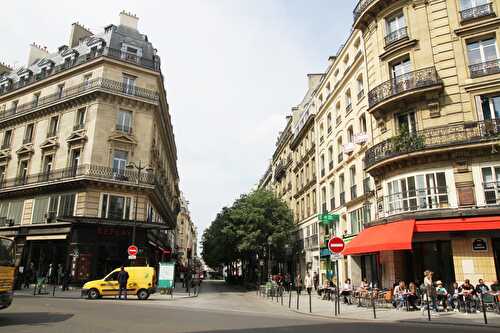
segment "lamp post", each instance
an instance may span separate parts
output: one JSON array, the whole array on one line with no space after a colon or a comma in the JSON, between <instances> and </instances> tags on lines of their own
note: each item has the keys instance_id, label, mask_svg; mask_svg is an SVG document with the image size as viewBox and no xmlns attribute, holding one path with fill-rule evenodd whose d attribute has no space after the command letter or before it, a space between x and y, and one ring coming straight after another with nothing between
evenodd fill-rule
<instances>
[{"instance_id":1,"label":"lamp post","mask_svg":"<svg viewBox=\"0 0 500 333\"><path fill-rule=\"evenodd\" d=\"M271 269L271 250L272 240L272 236L270 236L267 238L268 250L268 278L271 277L272 270Z\"/></svg>"},{"instance_id":2,"label":"lamp post","mask_svg":"<svg viewBox=\"0 0 500 333\"><path fill-rule=\"evenodd\" d=\"M148 172L152 172L153 169L149 166L143 166L141 161L140 160L137 164L133 162L129 162L126 167L129 170L137 170L137 174L136 183L137 184L136 193L134 213L134 220L132 236L132 245L135 245L136 231L137 218L138 208L139 186L140 186L140 177L143 170L147 171Z\"/></svg>"}]
</instances>

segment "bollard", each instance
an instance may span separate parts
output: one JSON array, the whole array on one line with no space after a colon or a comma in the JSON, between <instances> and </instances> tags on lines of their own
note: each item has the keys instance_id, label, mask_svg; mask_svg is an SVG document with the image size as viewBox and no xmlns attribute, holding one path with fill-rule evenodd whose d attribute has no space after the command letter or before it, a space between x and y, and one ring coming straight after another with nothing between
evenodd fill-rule
<instances>
[{"instance_id":1,"label":"bollard","mask_svg":"<svg viewBox=\"0 0 500 333\"><path fill-rule=\"evenodd\" d=\"M299 309L299 302L300 294L298 290L297 292L297 300L296 304L297 302L296 307L298 311Z\"/></svg>"},{"instance_id":2,"label":"bollard","mask_svg":"<svg viewBox=\"0 0 500 333\"><path fill-rule=\"evenodd\" d=\"M484 302L483 296L483 292L481 292L480 295L481 302L483 315L484 319L485 326L486 324L487 326L488 322L486 312L486 308Z\"/></svg>"},{"instance_id":3,"label":"bollard","mask_svg":"<svg viewBox=\"0 0 500 333\"><path fill-rule=\"evenodd\" d=\"M373 310L373 315L375 320L377 318L376 315L376 309L374 297L374 292L372 289L371 297L371 301Z\"/></svg>"},{"instance_id":4,"label":"bollard","mask_svg":"<svg viewBox=\"0 0 500 333\"><path fill-rule=\"evenodd\" d=\"M426 293L425 291L426 299L427 311L428 317L428 321L431 321L430 307L429 300L429 296L427 288L426 289Z\"/></svg>"},{"instance_id":5,"label":"bollard","mask_svg":"<svg viewBox=\"0 0 500 333\"><path fill-rule=\"evenodd\" d=\"M339 291L339 287L337 285L337 294L338 310L338 315L342 314L341 313L341 304Z\"/></svg>"},{"instance_id":6,"label":"bollard","mask_svg":"<svg viewBox=\"0 0 500 333\"><path fill-rule=\"evenodd\" d=\"M284 292L284 287L282 287L281 292L281 304L283 307L283 298L284 294L283 296Z\"/></svg>"},{"instance_id":7,"label":"bollard","mask_svg":"<svg viewBox=\"0 0 500 333\"><path fill-rule=\"evenodd\" d=\"M312 313L312 299L311 292L309 292L309 312Z\"/></svg>"},{"instance_id":8,"label":"bollard","mask_svg":"<svg viewBox=\"0 0 500 333\"><path fill-rule=\"evenodd\" d=\"M281 288L277 287L276 292L276 301L278 304L279 301L279 297L280 289Z\"/></svg>"},{"instance_id":9,"label":"bollard","mask_svg":"<svg viewBox=\"0 0 500 333\"><path fill-rule=\"evenodd\" d=\"M332 299L334 306L334 315L337 316L338 314L337 303L336 294L332 293Z\"/></svg>"},{"instance_id":10,"label":"bollard","mask_svg":"<svg viewBox=\"0 0 500 333\"><path fill-rule=\"evenodd\" d=\"M54 297L55 296L55 292L56 286L54 283L53 288L52 296Z\"/></svg>"},{"instance_id":11,"label":"bollard","mask_svg":"<svg viewBox=\"0 0 500 333\"><path fill-rule=\"evenodd\" d=\"M292 291L291 287L292 287L290 283L289 296L289 308L291 308L291 297Z\"/></svg>"},{"instance_id":12,"label":"bollard","mask_svg":"<svg viewBox=\"0 0 500 333\"><path fill-rule=\"evenodd\" d=\"M37 283L35 283L34 288L33 296L36 296Z\"/></svg>"}]
</instances>

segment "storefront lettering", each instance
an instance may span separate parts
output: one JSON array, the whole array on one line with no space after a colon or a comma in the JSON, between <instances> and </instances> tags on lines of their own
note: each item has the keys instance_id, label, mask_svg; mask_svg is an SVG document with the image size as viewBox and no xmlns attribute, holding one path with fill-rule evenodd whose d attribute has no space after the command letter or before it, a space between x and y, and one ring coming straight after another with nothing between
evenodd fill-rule
<instances>
[{"instance_id":1,"label":"storefront lettering","mask_svg":"<svg viewBox=\"0 0 500 333\"><path fill-rule=\"evenodd\" d=\"M98 227L96 231L97 236L113 237L117 237L130 236L131 234L130 230L126 229L119 228L105 227Z\"/></svg>"}]
</instances>

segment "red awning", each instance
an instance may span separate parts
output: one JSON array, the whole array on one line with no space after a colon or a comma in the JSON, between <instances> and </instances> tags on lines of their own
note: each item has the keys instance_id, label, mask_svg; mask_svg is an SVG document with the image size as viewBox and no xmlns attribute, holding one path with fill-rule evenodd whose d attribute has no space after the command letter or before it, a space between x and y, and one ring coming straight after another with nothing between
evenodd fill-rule
<instances>
[{"instance_id":1,"label":"red awning","mask_svg":"<svg viewBox=\"0 0 500 333\"><path fill-rule=\"evenodd\" d=\"M500 216L488 216L484 217L451 218L445 219L416 221L415 226L415 232L421 233L428 232L436 232L459 231L488 230L496 230L500 229Z\"/></svg>"},{"instance_id":2,"label":"red awning","mask_svg":"<svg viewBox=\"0 0 500 333\"><path fill-rule=\"evenodd\" d=\"M404 220L402 221L381 225L365 229L346 245L346 247L342 253L344 255L356 255L383 251L398 250L412 250L412 242L415 220Z\"/></svg>"}]
</instances>

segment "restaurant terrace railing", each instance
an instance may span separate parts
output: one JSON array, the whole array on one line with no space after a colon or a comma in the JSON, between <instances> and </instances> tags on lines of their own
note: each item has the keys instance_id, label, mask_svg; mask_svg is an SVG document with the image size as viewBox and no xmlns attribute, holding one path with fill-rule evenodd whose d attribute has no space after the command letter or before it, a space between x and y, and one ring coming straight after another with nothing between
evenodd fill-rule
<instances>
[{"instance_id":1,"label":"restaurant terrace railing","mask_svg":"<svg viewBox=\"0 0 500 333\"><path fill-rule=\"evenodd\" d=\"M493 74L500 73L500 59L495 59L497 60L493 60L475 64L469 65L469 69L471 78L474 78Z\"/></svg>"},{"instance_id":2,"label":"restaurant terrace railing","mask_svg":"<svg viewBox=\"0 0 500 333\"><path fill-rule=\"evenodd\" d=\"M31 75L26 79L17 81L17 82L9 84L3 88L0 88L0 96L35 83L46 78L62 72L102 56L123 61L156 71L160 71L160 62L156 60L148 59L141 57L139 57L135 54L111 48L106 47L99 51L81 55L71 62L67 62L53 67L50 71L44 71L35 75Z\"/></svg>"},{"instance_id":3,"label":"restaurant terrace railing","mask_svg":"<svg viewBox=\"0 0 500 333\"><path fill-rule=\"evenodd\" d=\"M365 167L368 168L386 159L410 153L427 149L482 142L500 138L500 119L494 119L481 121L455 124L429 128L412 133L408 133L388 139L377 144L368 149L365 154Z\"/></svg>"},{"instance_id":4,"label":"restaurant terrace railing","mask_svg":"<svg viewBox=\"0 0 500 333\"><path fill-rule=\"evenodd\" d=\"M385 100L397 95L413 90L428 87L439 84L441 82L436 71L435 67L428 67L401 75L387 81L377 86L368 93L368 99L370 108Z\"/></svg>"},{"instance_id":5,"label":"restaurant terrace railing","mask_svg":"<svg viewBox=\"0 0 500 333\"><path fill-rule=\"evenodd\" d=\"M494 13L493 6L491 2L486 4L480 5L470 8L465 9L460 11L461 20L462 22L471 20L487 16L493 15Z\"/></svg>"},{"instance_id":6,"label":"restaurant terrace railing","mask_svg":"<svg viewBox=\"0 0 500 333\"><path fill-rule=\"evenodd\" d=\"M406 27L404 27L397 30L391 32L385 36L385 44L386 46L396 42L402 39L404 39L408 37L408 28Z\"/></svg>"},{"instance_id":7,"label":"restaurant terrace railing","mask_svg":"<svg viewBox=\"0 0 500 333\"><path fill-rule=\"evenodd\" d=\"M40 98L36 106L34 107L32 102L29 102L15 106L0 112L0 121L11 116L24 115L36 109L50 105L58 101L73 97L87 92L96 90L105 91L137 97L143 98L154 101L159 100L158 92L151 90L134 86L127 85L122 82L112 80L104 78L96 78L68 88L60 92L54 93Z\"/></svg>"},{"instance_id":8,"label":"restaurant terrace railing","mask_svg":"<svg viewBox=\"0 0 500 333\"><path fill-rule=\"evenodd\" d=\"M438 187L431 187L419 189L415 189L415 188L400 192L384 196L378 199L378 211L379 215L387 216L397 214L414 211L421 211L426 210L450 208L449 197L449 192L448 188L444 186Z\"/></svg>"}]
</instances>

